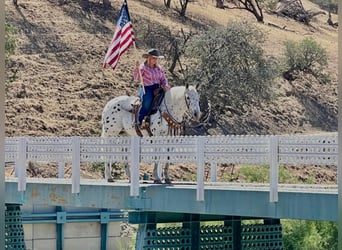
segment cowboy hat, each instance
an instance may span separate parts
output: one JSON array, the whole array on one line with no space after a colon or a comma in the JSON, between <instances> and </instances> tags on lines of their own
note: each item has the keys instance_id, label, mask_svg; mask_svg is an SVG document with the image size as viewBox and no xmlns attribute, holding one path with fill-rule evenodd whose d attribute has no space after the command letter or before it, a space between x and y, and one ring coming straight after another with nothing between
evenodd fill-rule
<instances>
[{"instance_id":1,"label":"cowboy hat","mask_svg":"<svg viewBox=\"0 0 342 250\"><path fill-rule=\"evenodd\" d=\"M150 56L157 58L162 59L165 57L160 55L159 56L159 51L156 49L149 49L151 50L147 50L149 51L141 56L144 58L148 58Z\"/></svg>"}]
</instances>

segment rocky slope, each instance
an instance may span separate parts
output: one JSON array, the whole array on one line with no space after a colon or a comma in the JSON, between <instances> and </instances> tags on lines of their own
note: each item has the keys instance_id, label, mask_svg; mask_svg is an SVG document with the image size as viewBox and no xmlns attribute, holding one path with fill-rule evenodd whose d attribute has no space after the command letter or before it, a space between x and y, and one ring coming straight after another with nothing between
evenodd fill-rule
<instances>
[{"instance_id":1,"label":"rocky slope","mask_svg":"<svg viewBox=\"0 0 342 250\"><path fill-rule=\"evenodd\" d=\"M106 102L116 96L124 94L133 95L137 92L132 80L132 69L136 60L141 60L141 55L146 48L131 49L122 57L116 70L102 69L102 62L108 45L113 34L113 30L122 1L111 1L111 8L103 9L102 1L82 0L65 1L64 5L57 0L19 0L16 7L11 0L6 0L6 20L19 30L15 36L17 47L14 55L10 56L6 66L7 76L12 79L6 84L6 136L99 136L101 132L101 112ZM304 77L292 82L279 80L276 87L277 96L272 102L259 107L242 107L240 112L227 112L219 118L224 121L224 126L220 125L220 120L215 121L201 133L218 134L274 134L332 132L337 130L337 30L326 24L327 16L321 15L316 18L310 27L285 18L265 13L265 24L258 24L265 32L268 38L265 44L265 51L275 57L280 57L285 39L299 40L305 37L312 37L317 40L327 49L329 57L329 72L333 82L328 85L323 85L312 79ZM194 28L193 23L204 25L223 25L231 21L242 18L254 22L254 17L244 11L215 9L213 1L200 0L189 4L186 21L178 18L174 11L165 9L161 1L138 1L128 1L135 31L139 33L139 23L148 22L155 22L178 30L183 27L189 29ZM335 178L335 168L325 174L328 179ZM317 9L318 7L304 0L306 8ZM287 29L280 29L267 24L271 23ZM170 82L175 81L173 77L169 75Z\"/></svg>"}]
</instances>

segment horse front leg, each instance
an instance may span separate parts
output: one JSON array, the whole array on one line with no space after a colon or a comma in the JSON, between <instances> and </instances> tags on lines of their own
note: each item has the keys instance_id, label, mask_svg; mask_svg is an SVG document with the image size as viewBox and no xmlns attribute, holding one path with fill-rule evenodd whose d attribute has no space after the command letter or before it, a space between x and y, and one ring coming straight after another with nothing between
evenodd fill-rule
<instances>
[{"instance_id":1,"label":"horse front leg","mask_svg":"<svg viewBox=\"0 0 342 250\"><path fill-rule=\"evenodd\" d=\"M172 184L171 180L169 176L168 169L169 171L169 163L165 163L164 172L165 183L168 184Z\"/></svg>"},{"instance_id":2,"label":"horse front leg","mask_svg":"<svg viewBox=\"0 0 342 250\"><path fill-rule=\"evenodd\" d=\"M105 163L105 172L104 170L105 179L109 182L114 182L114 178L113 173L112 163ZM125 173L130 181L130 169L128 163L125 163L124 167L125 169Z\"/></svg>"},{"instance_id":3,"label":"horse front leg","mask_svg":"<svg viewBox=\"0 0 342 250\"><path fill-rule=\"evenodd\" d=\"M109 182L114 182L114 179L112 175L111 163L105 162L105 172L104 170L105 179Z\"/></svg>"},{"instance_id":4,"label":"horse front leg","mask_svg":"<svg viewBox=\"0 0 342 250\"><path fill-rule=\"evenodd\" d=\"M154 180L154 184L162 184L161 178L160 176L160 172L161 172L159 168L160 164L159 166L160 163L154 163L153 176Z\"/></svg>"},{"instance_id":5,"label":"horse front leg","mask_svg":"<svg viewBox=\"0 0 342 250\"><path fill-rule=\"evenodd\" d=\"M128 163L125 163L124 168L125 166L125 173L129 180L130 182L130 176L131 178L130 172L130 168Z\"/></svg>"}]
</instances>

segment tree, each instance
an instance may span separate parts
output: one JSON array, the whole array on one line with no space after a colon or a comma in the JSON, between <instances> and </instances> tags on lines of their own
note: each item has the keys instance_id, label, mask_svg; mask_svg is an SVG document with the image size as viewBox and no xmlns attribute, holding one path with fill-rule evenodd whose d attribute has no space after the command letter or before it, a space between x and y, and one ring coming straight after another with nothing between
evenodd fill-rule
<instances>
[{"instance_id":1,"label":"tree","mask_svg":"<svg viewBox=\"0 0 342 250\"><path fill-rule=\"evenodd\" d=\"M333 222L310 221L292 220L282 220L283 233L284 245L284 249L302 250L321 249L337 249L337 235L338 231L337 228L337 224Z\"/></svg>"},{"instance_id":2,"label":"tree","mask_svg":"<svg viewBox=\"0 0 342 250\"><path fill-rule=\"evenodd\" d=\"M224 9L224 0L216 0L216 7L222 9Z\"/></svg>"},{"instance_id":3,"label":"tree","mask_svg":"<svg viewBox=\"0 0 342 250\"><path fill-rule=\"evenodd\" d=\"M295 79L298 73L302 72L306 74L310 74L317 78L319 81L324 82L328 81L328 76L323 73L324 70L328 63L328 58L326 50L319 44L311 38L306 38L299 42L289 41L285 41L285 48L284 67L285 67L283 75L285 79L290 80Z\"/></svg>"},{"instance_id":4,"label":"tree","mask_svg":"<svg viewBox=\"0 0 342 250\"><path fill-rule=\"evenodd\" d=\"M201 91L210 101L216 114L224 113L228 106L234 110L241 110L242 105L249 105L259 103L264 100L269 100L272 94L271 88L273 81L277 73L276 63L265 56L260 45L263 42L264 36L256 27L245 23L234 23L224 28L218 28L210 30L192 38L186 52L187 57L192 59L192 68L188 71L187 82L201 82L203 86Z\"/></svg>"},{"instance_id":5,"label":"tree","mask_svg":"<svg viewBox=\"0 0 342 250\"><path fill-rule=\"evenodd\" d=\"M191 1L189 0L179 0L180 6L181 4L181 9L178 11L180 15L180 16L185 17L185 15L188 3Z\"/></svg>"},{"instance_id":6,"label":"tree","mask_svg":"<svg viewBox=\"0 0 342 250\"><path fill-rule=\"evenodd\" d=\"M322 9L329 12L329 11L335 14L338 14L338 0L312 0L310 1L316 4Z\"/></svg>"},{"instance_id":7,"label":"tree","mask_svg":"<svg viewBox=\"0 0 342 250\"><path fill-rule=\"evenodd\" d=\"M171 4L171 0L164 0L164 4L166 8L170 8Z\"/></svg>"},{"instance_id":8,"label":"tree","mask_svg":"<svg viewBox=\"0 0 342 250\"><path fill-rule=\"evenodd\" d=\"M167 61L169 62L168 69L170 73L174 74L175 69L178 63L181 71L183 70L182 65L180 58L184 53L186 45L189 40L194 33L190 31L186 32L182 29L177 33L168 28L161 26L156 23L148 23L146 22L140 26L139 34L137 32L137 41L143 41L142 46L152 48L158 48L162 54L166 56Z\"/></svg>"},{"instance_id":9,"label":"tree","mask_svg":"<svg viewBox=\"0 0 342 250\"><path fill-rule=\"evenodd\" d=\"M329 10L327 23L331 26L335 28L339 27L338 26L338 22L333 22L332 20L331 11Z\"/></svg>"},{"instance_id":10,"label":"tree","mask_svg":"<svg viewBox=\"0 0 342 250\"><path fill-rule=\"evenodd\" d=\"M283 15L291 18L297 21L304 23L304 24L309 25L312 19L316 16L321 14L325 14L325 12L324 11L320 11L314 12L305 10L305 9L301 1L302 0L282 0L278 10L277 13L279 15Z\"/></svg>"},{"instance_id":11,"label":"tree","mask_svg":"<svg viewBox=\"0 0 342 250\"><path fill-rule=\"evenodd\" d=\"M262 3L266 2L268 0L232 0L231 2L236 6L231 9L244 9L252 13L256 18L258 22L264 22L264 18L262 8Z\"/></svg>"}]
</instances>

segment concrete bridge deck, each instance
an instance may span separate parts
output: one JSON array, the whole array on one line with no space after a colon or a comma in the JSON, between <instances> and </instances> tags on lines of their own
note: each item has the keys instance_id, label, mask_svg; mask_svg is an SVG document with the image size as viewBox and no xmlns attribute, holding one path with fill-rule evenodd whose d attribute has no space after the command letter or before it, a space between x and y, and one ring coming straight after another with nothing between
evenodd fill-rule
<instances>
[{"instance_id":1,"label":"concrete bridge deck","mask_svg":"<svg viewBox=\"0 0 342 250\"><path fill-rule=\"evenodd\" d=\"M134 211L180 213L186 213L216 215L243 216L268 218L337 221L338 217L338 198L337 185L305 185L279 184L278 191L279 198L277 202L270 202L269 197L270 184L236 183L223 183L217 182L204 184L204 200L196 200L196 183L186 182L178 182L171 185L159 185L140 181L139 196L130 196L130 185L128 181L120 181L112 183L97 179L80 179L80 193L72 193L72 181L68 179L44 179L28 178L26 184L26 191L18 192L18 178L6 178L6 203L32 205L45 205L121 209Z\"/></svg>"}]
</instances>

